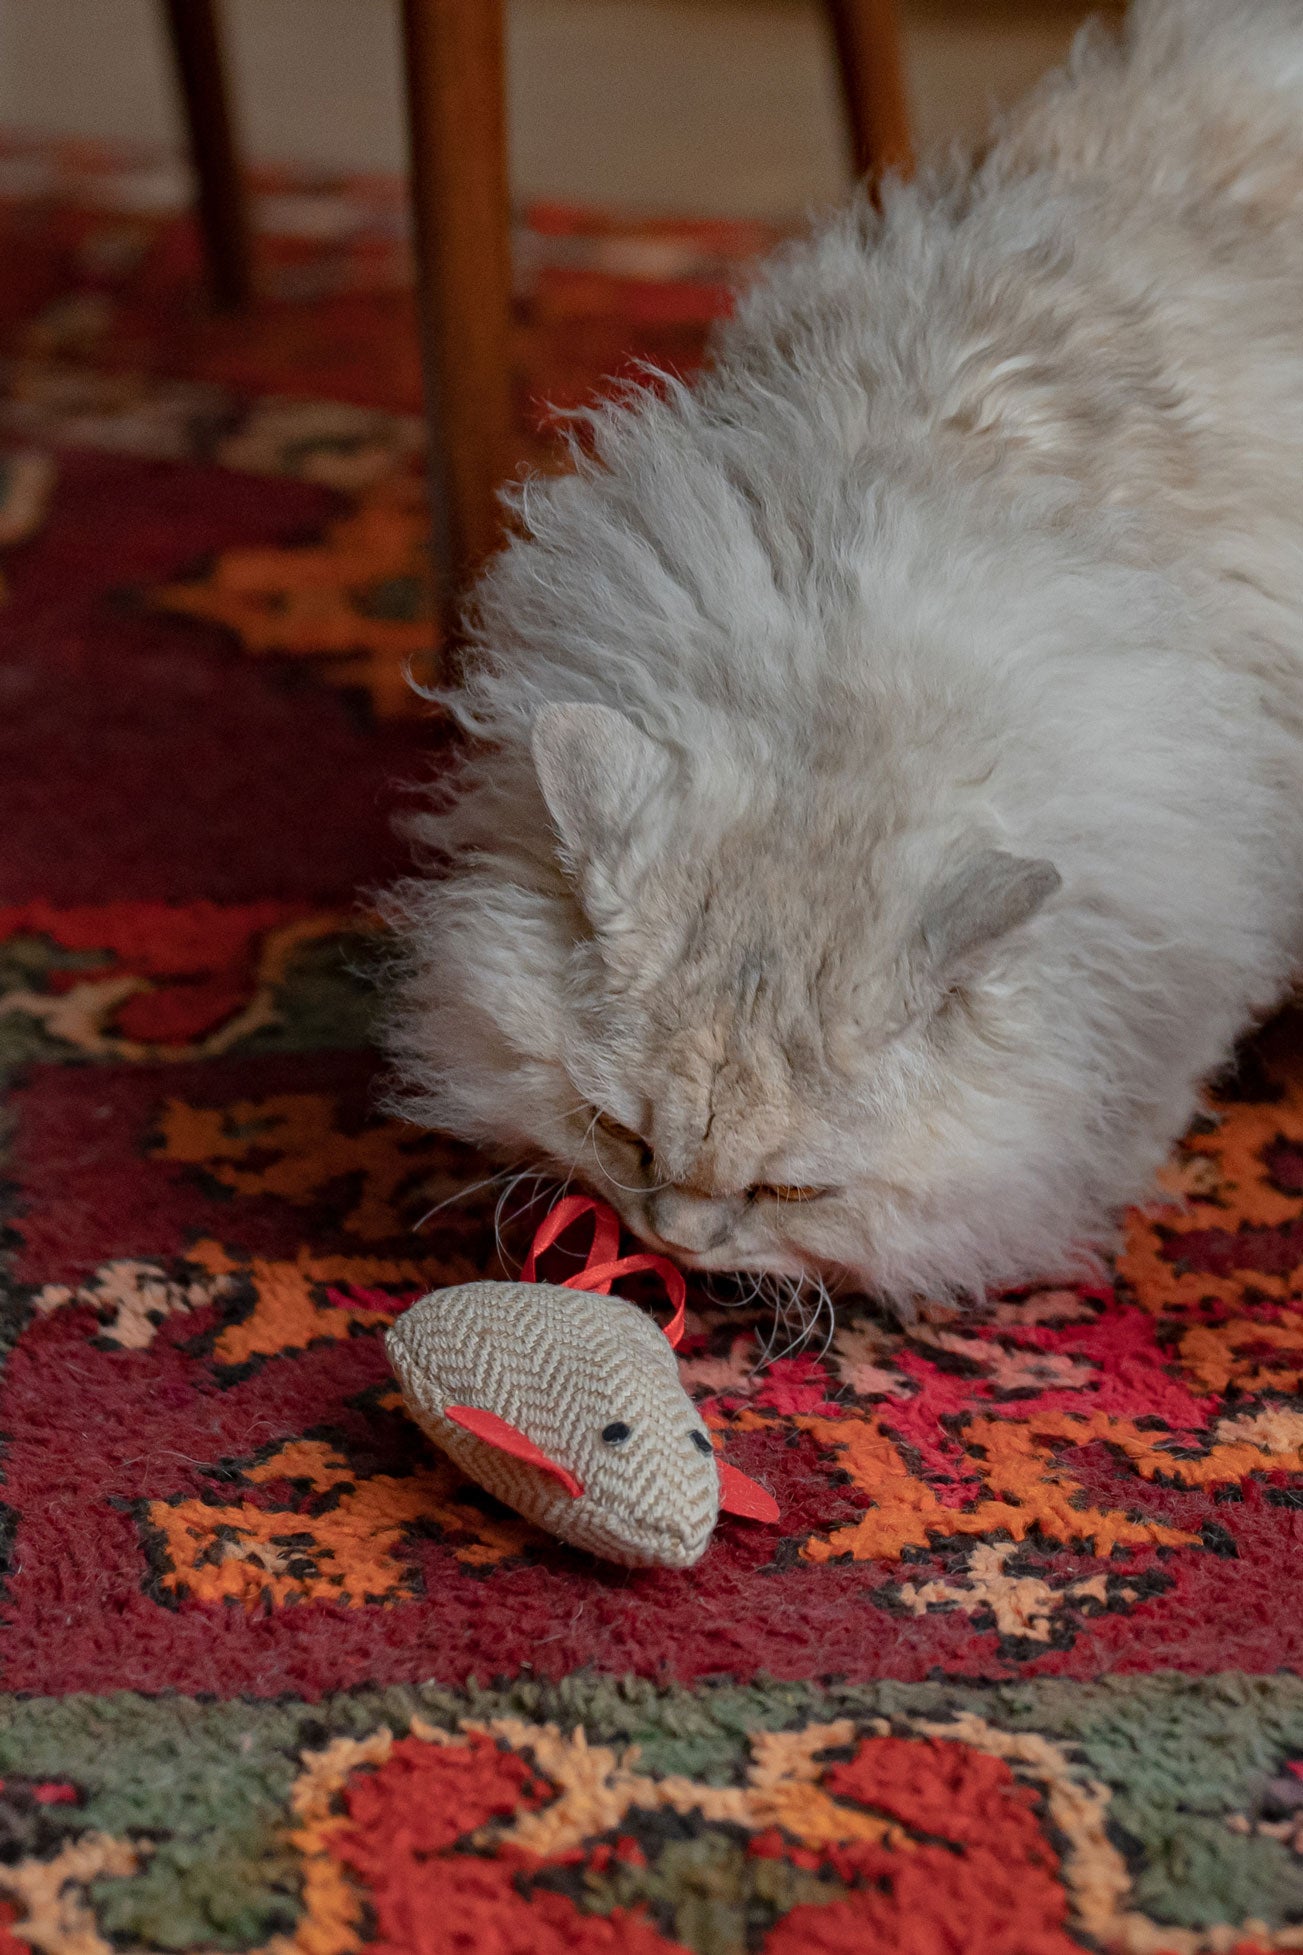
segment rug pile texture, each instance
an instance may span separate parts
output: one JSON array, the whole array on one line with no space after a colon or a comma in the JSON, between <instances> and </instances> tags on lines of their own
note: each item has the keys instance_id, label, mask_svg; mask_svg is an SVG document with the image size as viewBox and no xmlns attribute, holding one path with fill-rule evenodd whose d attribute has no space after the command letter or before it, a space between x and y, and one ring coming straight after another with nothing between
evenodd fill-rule
<instances>
[{"instance_id":1,"label":"rug pile texture","mask_svg":"<svg viewBox=\"0 0 1303 1955\"><path fill-rule=\"evenodd\" d=\"M401 200L390 184L263 180L260 304L240 321L205 314L181 177L159 159L0 145L0 1020L3 1369L0 1373L0 1952L235 1951L242 1955L907 1952L911 1955L1233 1955L1303 1946L1303 1050L1289 1018L1254 1043L1167 1168L1169 1205L1134 1215L1108 1286L1035 1289L964 1317L926 1308L909 1334L852 1305L825 1350L787 1348L768 1317L693 1293L682 1373L736 1463L779 1497L777 1530L724 1520L706 1560L686 1575L604 1568L544 1538L458 1478L401 1413L380 1333L424 1289L493 1272L496 1188L470 1153L375 1113L368 890L400 866L388 820L448 741L403 680L431 657L416 351ZM535 209L517 235L520 460L547 462L552 415L637 355L688 369L737 269L768 240L753 226L644 224Z\"/></svg>"}]
</instances>

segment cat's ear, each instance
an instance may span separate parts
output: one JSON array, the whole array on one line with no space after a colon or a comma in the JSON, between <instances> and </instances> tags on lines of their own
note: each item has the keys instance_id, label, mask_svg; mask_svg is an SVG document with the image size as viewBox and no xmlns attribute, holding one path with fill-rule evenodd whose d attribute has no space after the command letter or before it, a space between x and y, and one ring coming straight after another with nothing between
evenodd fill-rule
<instances>
[{"instance_id":1,"label":"cat's ear","mask_svg":"<svg viewBox=\"0 0 1303 1955\"><path fill-rule=\"evenodd\" d=\"M597 704L577 703L546 706L533 722L531 745L539 785L568 863L581 878L610 870L627 854L636 819L650 797L666 783L672 765L668 753L619 712Z\"/></svg>"},{"instance_id":2,"label":"cat's ear","mask_svg":"<svg viewBox=\"0 0 1303 1955\"><path fill-rule=\"evenodd\" d=\"M1052 861L1023 857L990 848L979 853L937 887L924 909L920 932L927 962L934 971L944 970L1032 917L1061 885L1061 878Z\"/></svg>"}]
</instances>

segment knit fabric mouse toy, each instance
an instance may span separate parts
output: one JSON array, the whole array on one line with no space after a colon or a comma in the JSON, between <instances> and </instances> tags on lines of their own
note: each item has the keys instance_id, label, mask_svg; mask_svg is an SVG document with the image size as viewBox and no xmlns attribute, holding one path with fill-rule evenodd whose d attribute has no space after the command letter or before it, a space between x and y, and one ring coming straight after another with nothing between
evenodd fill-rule
<instances>
[{"instance_id":1,"label":"knit fabric mouse toy","mask_svg":"<svg viewBox=\"0 0 1303 1955\"><path fill-rule=\"evenodd\" d=\"M685 1288L682 1274L662 1257L641 1253L619 1258L619 1221L610 1209L586 1196L573 1196L556 1205L539 1230L519 1282L472 1282L437 1291L414 1303L390 1329L385 1344L408 1410L426 1434L471 1478L517 1512L575 1546L622 1564L688 1568L703 1555L721 1510L772 1523L780 1516L770 1494L719 1457L692 1400L680 1384L674 1351L685 1328ZM589 1212L595 1217L593 1244L584 1268L558 1285L536 1281L537 1260L571 1225ZM661 1275L674 1312L665 1331L645 1312L610 1293L614 1279L646 1269Z\"/></svg>"}]
</instances>

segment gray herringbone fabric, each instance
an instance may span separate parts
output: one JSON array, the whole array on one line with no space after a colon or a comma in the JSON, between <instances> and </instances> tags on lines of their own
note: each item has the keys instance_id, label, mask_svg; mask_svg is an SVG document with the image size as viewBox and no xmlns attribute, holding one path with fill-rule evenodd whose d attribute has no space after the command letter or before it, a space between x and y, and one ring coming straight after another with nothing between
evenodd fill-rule
<instances>
[{"instance_id":1,"label":"gray herringbone fabric","mask_svg":"<svg viewBox=\"0 0 1303 1955\"><path fill-rule=\"evenodd\" d=\"M410 1412L430 1438L471 1478L527 1518L574 1545L625 1565L691 1566L705 1551L719 1511L717 1463L693 1435L710 1436L679 1380L674 1352L654 1320L624 1300L550 1285L483 1281L437 1291L413 1304L387 1333L387 1350ZM445 1406L475 1405L506 1420L579 1480L584 1492L573 1498L552 1476L480 1439L444 1415ZM627 1438L603 1439L604 1430L627 1426Z\"/></svg>"}]
</instances>

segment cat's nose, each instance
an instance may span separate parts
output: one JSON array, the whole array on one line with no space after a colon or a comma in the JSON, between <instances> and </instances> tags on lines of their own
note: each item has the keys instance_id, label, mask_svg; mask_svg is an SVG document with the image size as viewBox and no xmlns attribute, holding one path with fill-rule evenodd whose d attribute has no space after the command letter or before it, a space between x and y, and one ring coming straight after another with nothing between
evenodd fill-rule
<instances>
[{"instance_id":1,"label":"cat's nose","mask_svg":"<svg viewBox=\"0 0 1303 1955\"><path fill-rule=\"evenodd\" d=\"M720 1203L672 1188L654 1192L648 1202L649 1218L658 1236L670 1248L692 1253L704 1253L722 1245L730 1235L731 1223L727 1211Z\"/></svg>"}]
</instances>

